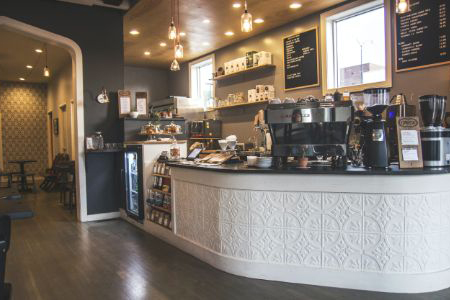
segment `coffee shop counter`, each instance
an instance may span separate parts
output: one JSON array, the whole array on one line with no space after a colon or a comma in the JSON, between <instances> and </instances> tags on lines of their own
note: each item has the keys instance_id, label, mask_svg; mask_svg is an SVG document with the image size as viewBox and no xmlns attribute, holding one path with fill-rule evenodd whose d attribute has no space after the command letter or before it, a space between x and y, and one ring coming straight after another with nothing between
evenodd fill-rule
<instances>
[{"instance_id":1,"label":"coffee shop counter","mask_svg":"<svg viewBox=\"0 0 450 300\"><path fill-rule=\"evenodd\" d=\"M218 166L199 166L192 163L172 163L173 233L152 232L161 238L217 268L230 273L246 277L316 285L399 293L418 293L438 290L450 287L450 169L399 170L395 168L388 170L368 170L352 168L341 170L320 169L316 168L306 169L267 170L248 168L244 165Z\"/></svg>"}]
</instances>

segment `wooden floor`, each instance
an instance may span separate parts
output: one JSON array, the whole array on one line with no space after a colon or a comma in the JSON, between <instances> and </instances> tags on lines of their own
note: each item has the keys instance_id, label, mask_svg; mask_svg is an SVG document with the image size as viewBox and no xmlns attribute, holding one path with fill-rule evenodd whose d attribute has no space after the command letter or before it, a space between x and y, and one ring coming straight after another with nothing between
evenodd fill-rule
<instances>
[{"instance_id":1,"label":"wooden floor","mask_svg":"<svg viewBox=\"0 0 450 300\"><path fill-rule=\"evenodd\" d=\"M217 270L121 220L115 220L82 224L75 222L73 217L57 203L57 195L39 193L26 196L26 201L30 203L36 215L33 219L13 221L12 244L8 256L6 278L13 286L13 299L56 299L60 300L81 299L184 299L259 299L294 299L309 300L328 299L351 300L356 299L403 300L427 300L450 299L450 290L427 294L413 295L390 294L367 292L256 280L234 276Z\"/></svg>"}]
</instances>

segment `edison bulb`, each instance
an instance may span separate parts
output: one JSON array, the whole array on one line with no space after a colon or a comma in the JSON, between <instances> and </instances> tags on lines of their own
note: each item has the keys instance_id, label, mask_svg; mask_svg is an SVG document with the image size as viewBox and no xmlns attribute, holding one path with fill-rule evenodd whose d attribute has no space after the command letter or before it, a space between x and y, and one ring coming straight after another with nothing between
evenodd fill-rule
<instances>
[{"instance_id":1,"label":"edison bulb","mask_svg":"<svg viewBox=\"0 0 450 300\"><path fill-rule=\"evenodd\" d=\"M177 60L175 59L174 59L171 65L170 70L173 71L178 71L180 70L180 66Z\"/></svg>"},{"instance_id":2,"label":"edison bulb","mask_svg":"<svg viewBox=\"0 0 450 300\"><path fill-rule=\"evenodd\" d=\"M44 75L45 77L49 77L50 75L50 71L48 67L46 66L44 69Z\"/></svg>"},{"instance_id":3,"label":"edison bulb","mask_svg":"<svg viewBox=\"0 0 450 300\"><path fill-rule=\"evenodd\" d=\"M251 32L252 30L252 15L246 10L242 16L241 17L241 31L244 32Z\"/></svg>"},{"instance_id":4,"label":"edison bulb","mask_svg":"<svg viewBox=\"0 0 450 300\"><path fill-rule=\"evenodd\" d=\"M177 36L177 30L173 21L172 21L169 27L168 34L168 38L171 40L175 40Z\"/></svg>"},{"instance_id":5,"label":"edison bulb","mask_svg":"<svg viewBox=\"0 0 450 300\"><path fill-rule=\"evenodd\" d=\"M177 43L175 47L175 58L183 58L184 54L183 47L180 43Z\"/></svg>"}]
</instances>

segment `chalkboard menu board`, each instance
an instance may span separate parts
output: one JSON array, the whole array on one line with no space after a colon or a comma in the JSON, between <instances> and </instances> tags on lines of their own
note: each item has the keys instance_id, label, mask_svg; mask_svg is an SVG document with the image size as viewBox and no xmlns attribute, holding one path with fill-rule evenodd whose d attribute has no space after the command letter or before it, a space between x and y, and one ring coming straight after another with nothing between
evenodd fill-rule
<instances>
[{"instance_id":1,"label":"chalkboard menu board","mask_svg":"<svg viewBox=\"0 0 450 300\"><path fill-rule=\"evenodd\" d=\"M308 31L284 38L283 45L284 43L284 65L285 89L287 90L310 87L319 85L318 58L318 32L317 27Z\"/></svg>"},{"instance_id":2,"label":"chalkboard menu board","mask_svg":"<svg viewBox=\"0 0 450 300\"><path fill-rule=\"evenodd\" d=\"M404 14L397 14L396 19L396 68L398 72L433 66L448 63L450 62L449 49L447 41L449 37L449 29L448 25L449 17L448 9L450 4L448 0L411 0L411 12Z\"/></svg>"}]
</instances>

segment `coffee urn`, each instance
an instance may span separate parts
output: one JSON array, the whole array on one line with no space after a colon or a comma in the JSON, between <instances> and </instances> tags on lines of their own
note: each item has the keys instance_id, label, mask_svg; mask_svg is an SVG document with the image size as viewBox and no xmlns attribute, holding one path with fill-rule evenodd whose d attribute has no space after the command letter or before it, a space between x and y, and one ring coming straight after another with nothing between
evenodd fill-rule
<instances>
[{"instance_id":1,"label":"coffee urn","mask_svg":"<svg viewBox=\"0 0 450 300\"><path fill-rule=\"evenodd\" d=\"M435 95L427 95L419 98L420 110L424 127L421 130L421 138L424 167L442 167L450 165L450 129L444 128L443 123L445 117L447 97Z\"/></svg>"},{"instance_id":2,"label":"coffee urn","mask_svg":"<svg viewBox=\"0 0 450 300\"><path fill-rule=\"evenodd\" d=\"M385 168L389 167L389 149L386 132L386 122L382 117L383 112L385 111L389 104L390 96L389 94L390 90L385 88L378 88L374 89L368 89L363 92L364 96L364 102L366 109L371 115L371 116L364 119L361 124L362 132L362 140L363 162L365 167L374 168Z\"/></svg>"}]
</instances>

